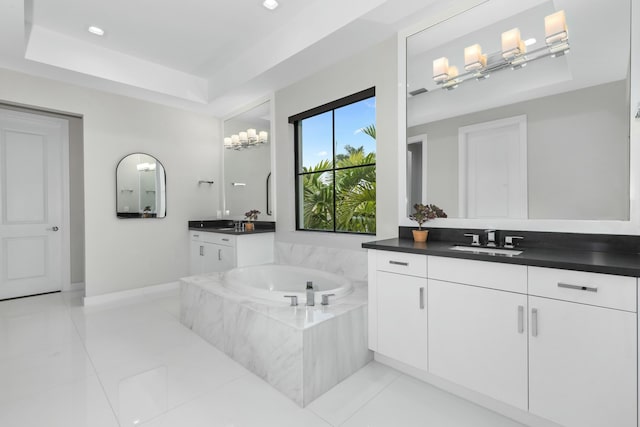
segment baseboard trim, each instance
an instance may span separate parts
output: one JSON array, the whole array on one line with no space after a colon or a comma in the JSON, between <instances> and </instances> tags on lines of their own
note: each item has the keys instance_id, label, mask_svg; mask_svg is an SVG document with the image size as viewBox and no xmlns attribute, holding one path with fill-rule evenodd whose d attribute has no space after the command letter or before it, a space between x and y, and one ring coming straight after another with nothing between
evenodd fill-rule
<instances>
[{"instance_id":1,"label":"baseboard trim","mask_svg":"<svg viewBox=\"0 0 640 427\"><path fill-rule=\"evenodd\" d=\"M487 396L461 386L429 373L410 366L391 358L381 355L376 352L374 355L374 360L397 370L405 374L429 384L444 391L452 394L492 411L530 427L563 427L558 424Z\"/></svg>"},{"instance_id":2,"label":"baseboard trim","mask_svg":"<svg viewBox=\"0 0 640 427\"><path fill-rule=\"evenodd\" d=\"M80 291L85 290L85 283L83 282L78 282L76 283L72 283L67 287L66 287L65 291Z\"/></svg>"},{"instance_id":3,"label":"baseboard trim","mask_svg":"<svg viewBox=\"0 0 640 427\"><path fill-rule=\"evenodd\" d=\"M170 283L148 286L140 288L129 290L88 297L84 296L84 306L93 306L122 301L126 300L139 299L142 297L154 296L171 291L178 290L180 286L180 282L176 281Z\"/></svg>"}]
</instances>

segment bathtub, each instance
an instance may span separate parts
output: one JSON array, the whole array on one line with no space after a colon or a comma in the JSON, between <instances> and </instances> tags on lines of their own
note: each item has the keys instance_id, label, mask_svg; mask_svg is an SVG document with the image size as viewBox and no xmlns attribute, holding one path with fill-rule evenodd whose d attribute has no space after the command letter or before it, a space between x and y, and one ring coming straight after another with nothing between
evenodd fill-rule
<instances>
[{"instance_id":1,"label":"bathtub","mask_svg":"<svg viewBox=\"0 0 640 427\"><path fill-rule=\"evenodd\" d=\"M223 286L240 294L248 296L287 304L291 301L284 296L298 296L298 304L306 304L306 282L312 282L314 291L316 304L320 304L322 295L329 294L335 294L329 299L332 301L350 294L353 290L353 285L351 281L343 277L318 270L288 265L268 264L235 268L223 274L222 278Z\"/></svg>"}]
</instances>

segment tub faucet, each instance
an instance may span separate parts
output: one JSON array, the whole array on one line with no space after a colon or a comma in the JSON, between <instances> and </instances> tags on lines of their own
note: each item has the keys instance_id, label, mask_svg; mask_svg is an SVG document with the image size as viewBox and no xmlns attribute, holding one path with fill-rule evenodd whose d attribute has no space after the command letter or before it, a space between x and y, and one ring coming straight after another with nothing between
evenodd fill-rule
<instances>
[{"instance_id":1,"label":"tub faucet","mask_svg":"<svg viewBox=\"0 0 640 427\"><path fill-rule=\"evenodd\" d=\"M313 284L311 281L307 281L306 286L306 305L309 306L313 306L315 305Z\"/></svg>"}]
</instances>

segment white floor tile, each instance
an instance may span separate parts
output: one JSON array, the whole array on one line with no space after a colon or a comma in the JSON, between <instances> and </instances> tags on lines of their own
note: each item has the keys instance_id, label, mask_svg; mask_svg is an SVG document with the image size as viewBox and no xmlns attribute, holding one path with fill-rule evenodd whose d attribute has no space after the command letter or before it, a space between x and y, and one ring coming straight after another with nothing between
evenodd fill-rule
<instances>
[{"instance_id":1,"label":"white floor tile","mask_svg":"<svg viewBox=\"0 0 640 427\"><path fill-rule=\"evenodd\" d=\"M4 360L0 365L0 402L21 398L61 385L67 384L96 374L81 341L73 341L69 343L62 343L45 351L27 354Z\"/></svg>"},{"instance_id":2,"label":"white floor tile","mask_svg":"<svg viewBox=\"0 0 640 427\"><path fill-rule=\"evenodd\" d=\"M433 426L442 427L523 427L523 425L462 399L413 378L401 375L346 422L341 426L348 427L386 427L390 426L415 427Z\"/></svg>"},{"instance_id":3,"label":"white floor tile","mask_svg":"<svg viewBox=\"0 0 640 427\"><path fill-rule=\"evenodd\" d=\"M0 316L11 316L38 313L45 311L67 311L68 305L63 295L65 293L57 292L55 293L47 294L33 297L19 298L11 300L0 301Z\"/></svg>"},{"instance_id":4,"label":"white floor tile","mask_svg":"<svg viewBox=\"0 0 640 427\"><path fill-rule=\"evenodd\" d=\"M222 388L170 411L166 414L143 424L148 427L172 427L176 426L203 427L312 427L330 427L330 425L311 412L301 408L260 379L254 376L246 376L229 384Z\"/></svg>"},{"instance_id":5,"label":"white floor tile","mask_svg":"<svg viewBox=\"0 0 640 427\"><path fill-rule=\"evenodd\" d=\"M354 414L392 382L399 377L400 373L375 361L370 363L350 377L340 383L306 407L334 426L339 426Z\"/></svg>"},{"instance_id":6,"label":"white floor tile","mask_svg":"<svg viewBox=\"0 0 640 427\"><path fill-rule=\"evenodd\" d=\"M27 312L8 314L4 313L4 303L0 303L0 311L4 314L0 315L0 360L19 356L33 352L46 351L60 344L79 340L79 336L67 310L44 310L37 312Z\"/></svg>"},{"instance_id":7,"label":"white floor tile","mask_svg":"<svg viewBox=\"0 0 640 427\"><path fill-rule=\"evenodd\" d=\"M149 371L164 372L165 378L163 392L167 397L166 408L171 409L223 386L243 376L254 375L203 340L191 345L177 348L144 360L130 361L99 373L99 377L116 413L124 425L129 425L122 419L148 419L149 412L147 402L157 401L159 383L148 382ZM122 384L133 381L138 386L124 399L135 407L125 411L121 406L123 401ZM137 411L134 403L141 402Z\"/></svg>"},{"instance_id":8,"label":"white floor tile","mask_svg":"<svg viewBox=\"0 0 640 427\"><path fill-rule=\"evenodd\" d=\"M73 383L53 388L28 398L0 403L0 426L17 427L119 427L100 384L95 376L93 376Z\"/></svg>"}]
</instances>

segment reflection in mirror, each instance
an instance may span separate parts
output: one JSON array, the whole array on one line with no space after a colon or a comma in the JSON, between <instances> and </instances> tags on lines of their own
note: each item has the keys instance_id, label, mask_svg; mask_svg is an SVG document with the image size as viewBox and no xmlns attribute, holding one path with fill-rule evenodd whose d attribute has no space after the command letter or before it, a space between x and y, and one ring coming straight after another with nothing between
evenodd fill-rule
<instances>
[{"instance_id":1,"label":"reflection in mirror","mask_svg":"<svg viewBox=\"0 0 640 427\"><path fill-rule=\"evenodd\" d=\"M235 219L243 219L245 212L255 209L260 210L259 220L273 221L273 196L271 192L271 181L270 104L268 101L224 121L225 148L224 153L224 195L225 217Z\"/></svg>"},{"instance_id":2,"label":"reflection in mirror","mask_svg":"<svg viewBox=\"0 0 640 427\"><path fill-rule=\"evenodd\" d=\"M629 163L630 101L630 0L613 0L609 2L586 2L578 0L566 0L561 2L545 1L508 2L501 14L488 14L477 8L407 38L407 213L415 202L436 203L452 217L475 218L604 220L629 220L630 204ZM560 4L566 18L567 34L562 34L565 28L556 4ZM607 31L596 31L593 26L595 22Z\"/></svg>"},{"instance_id":3,"label":"reflection in mirror","mask_svg":"<svg viewBox=\"0 0 640 427\"><path fill-rule=\"evenodd\" d=\"M116 173L116 186L117 218L164 218L166 214L166 180L164 167L157 159L150 155L141 153L134 153L125 157L118 163Z\"/></svg>"}]
</instances>

